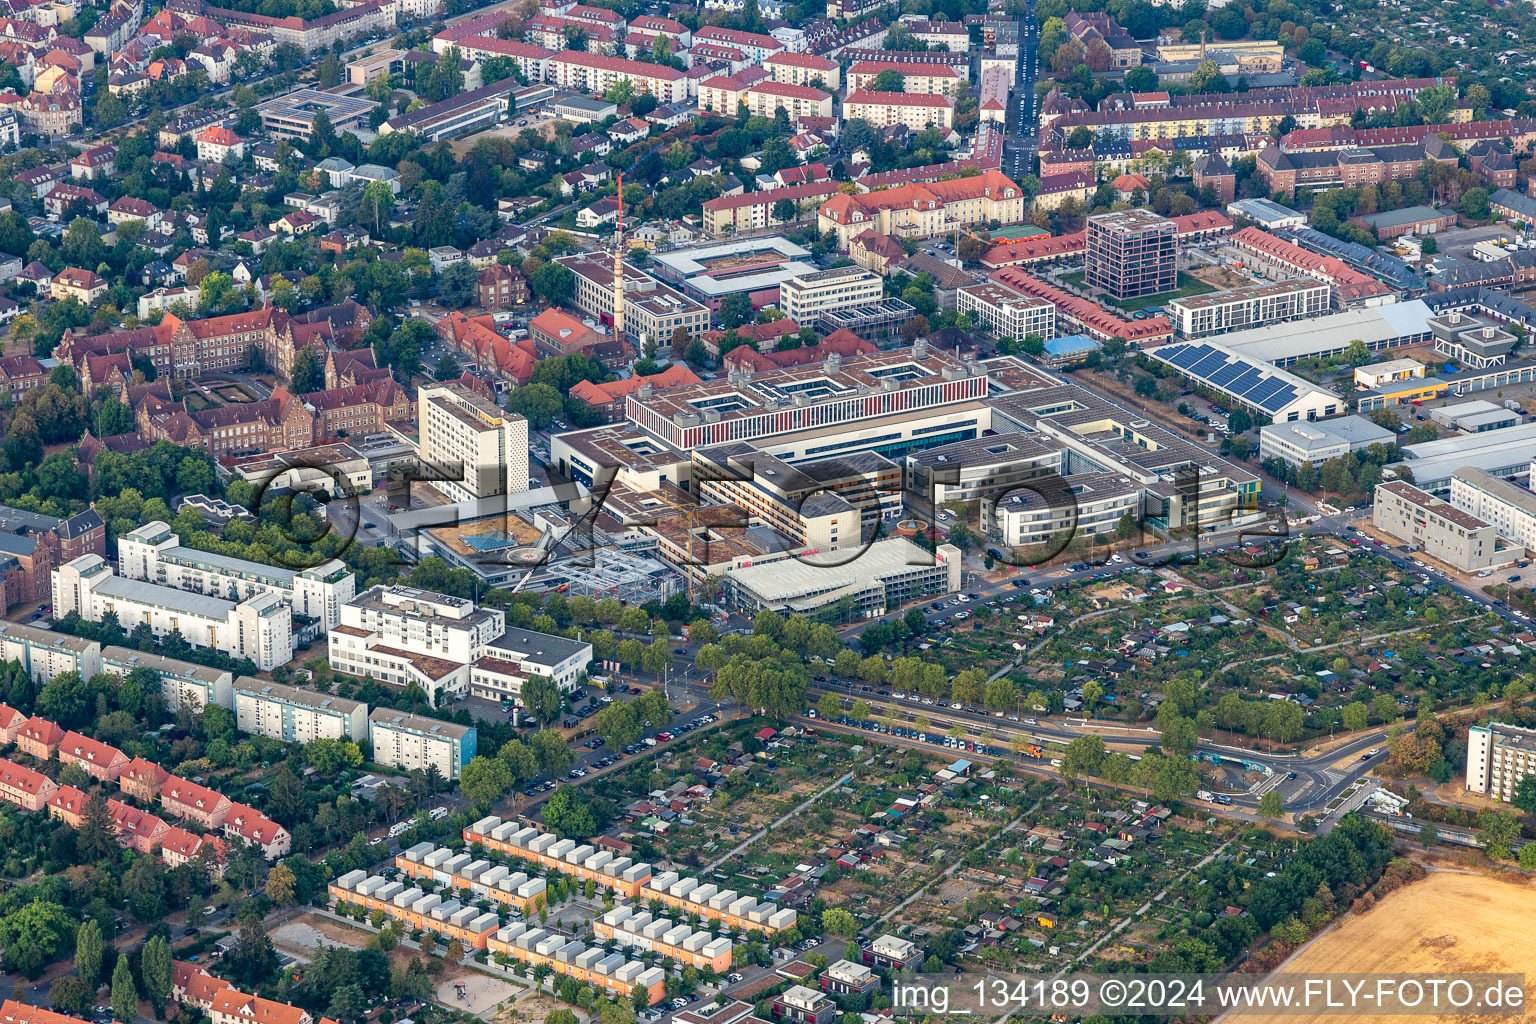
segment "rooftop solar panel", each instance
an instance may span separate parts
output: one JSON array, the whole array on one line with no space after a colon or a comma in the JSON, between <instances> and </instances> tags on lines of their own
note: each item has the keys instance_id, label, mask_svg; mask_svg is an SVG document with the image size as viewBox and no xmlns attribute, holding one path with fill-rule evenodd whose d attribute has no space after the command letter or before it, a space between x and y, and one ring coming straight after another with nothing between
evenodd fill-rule
<instances>
[{"instance_id":1,"label":"rooftop solar panel","mask_svg":"<svg viewBox=\"0 0 1536 1024\"><path fill-rule=\"evenodd\" d=\"M1228 390L1235 394L1242 394L1265 378L1261 370L1247 365L1239 376L1230 383Z\"/></svg>"},{"instance_id":2,"label":"rooftop solar panel","mask_svg":"<svg viewBox=\"0 0 1536 1024\"><path fill-rule=\"evenodd\" d=\"M1216 387L1225 388L1248 368L1241 363L1232 363L1221 368L1209 376L1209 382Z\"/></svg>"},{"instance_id":3,"label":"rooftop solar panel","mask_svg":"<svg viewBox=\"0 0 1536 1024\"><path fill-rule=\"evenodd\" d=\"M1252 403L1261 405L1270 396L1285 386L1282 381L1276 380L1271 378L1246 392L1242 397Z\"/></svg>"},{"instance_id":4,"label":"rooftop solar panel","mask_svg":"<svg viewBox=\"0 0 1536 1024\"><path fill-rule=\"evenodd\" d=\"M1225 364L1229 358L1223 353L1212 352L1189 368L1190 373L1199 377L1208 379L1209 375Z\"/></svg>"},{"instance_id":5,"label":"rooftop solar panel","mask_svg":"<svg viewBox=\"0 0 1536 1024\"><path fill-rule=\"evenodd\" d=\"M1286 385L1259 404L1262 408L1271 413L1276 412L1295 399L1297 393L1294 387Z\"/></svg>"},{"instance_id":6,"label":"rooftop solar panel","mask_svg":"<svg viewBox=\"0 0 1536 1024\"><path fill-rule=\"evenodd\" d=\"M1182 346L1168 358L1176 366L1186 370L1210 351L1204 346Z\"/></svg>"}]
</instances>

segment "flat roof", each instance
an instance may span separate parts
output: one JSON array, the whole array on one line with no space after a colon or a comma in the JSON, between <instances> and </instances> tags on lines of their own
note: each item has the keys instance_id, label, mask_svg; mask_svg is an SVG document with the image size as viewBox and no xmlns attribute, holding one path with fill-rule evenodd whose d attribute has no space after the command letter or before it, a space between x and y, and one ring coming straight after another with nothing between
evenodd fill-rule
<instances>
[{"instance_id":1,"label":"flat roof","mask_svg":"<svg viewBox=\"0 0 1536 1024\"><path fill-rule=\"evenodd\" d=\"M1490 524L1404 481L1395 480L1382 483L1378 487L1396 495L1428 513L1468 530L1491 528Z\"/></svg>"},{"instance_id":2,"label":"flat roof","mask_svg":"<svg viewBox=\"0 0 1536 1024\"><path fill-rule=\"evenodd\" d=\"M873 542L855 559L842 561L840 565L820 565L797 558L789 558L728 570L726 575L733 583L747 588L764 603L787 602L810 595L828 593L845 587L867 583L921 568L944 556L931 554L905 538L890 538Z\"/></svg>"},{"instance_id":3,"label":"flat roof","mask_svg":"<svg viewBox=\"0 0 1536 1024\"><path fill-rule=\"evenodd\" d=\"M476 731L473 727L398 711L388 708L380 707L369 713L369 722L388 728L400 729L421 734L441 736L447 738L460 739Z\"/></svg>"},{"instance_id":4,"label":"flat roof","mask_svg":"<svg viewBox=\"0 0 1536 1024\"><path fill-rule=\"evenodd\" d=\"M491 646L537 660L559 663L591 649L592 644L545 633L509 626L500 636L491 641Z\"/></svg>"},{"instance_id":5,"label":"flat roof","mask_svg":"<svg viewBox=\"0 0 1536 1024\"><path fill-rule=\"evenodd\" d=\"M1191 309L1198 309L1314 289L1329 289L1328 283L1309 278L1300 278L1274 282L1263 282L1217 292L1178 298L1169 301L1168 305Z\"/></svg>"},{"instance_id":6,"label":"flat roof","mask_svg":"<svg viewBox=\"0 0 1536 1024\"><path fill-rule=\"evenodd\" d=\"M1146 355L1170 366L1191 379L1199 381L1235 399L1258 407L1273 417L1297 401L1316 395L1342 402L1338 394L1246 353L1206 340L1166 344L1146 351Z\"/></svg>"},{"instance_id":7,"label":"flat roof","mask_svg":"<svg viewBox=\"0 0 1536 1024\"><path fill-rule=\"evenodd\" d=\"M1421 299L1381 306L1359 308L1324 316L1263 326L1221 335L1221 344L1234 351L1267 362L1302 358L1345 348L1355 339L1371 344L1428 332L1432 311Z\"/></svg>"},{"instance_id":8,"label":"flat roof","mask_svg":"<svg viewBox=\"0 0 1536 1024\"><path fill-rule=\"evenodd\" d=\"M1396 440L1396 434L1363 417L1354 415L1325 420L1272 423L1261 428L1261 435L1269 436L1306 451L1319 451L1338 444L1365 445L1376 443L1390 443Z\"/></svg>"},{"instance_id":9,"label":"flat roof","mask_svg":"<svg viewBox=\"0 0 1536 1024\"><path fill-rule=\"evenodd\" d=\"M230 673L194 663L114 645L103 648L102 655L104 662L124 665L131 671L138 668L149 668L163 675L192 679L207 684L213 684Z\"/></svg>"},{"instance_id":10,"label":"flat roof","mask_svg":"<svg viewBox=\"0 0 1536 1024\"><path fill-rule=\"evenodd\" d=\"M151 606L204 618L225 621L236 606L234 602L119 576L112 575L98 581L92 588L93 592L112 599Z\"/></svg>"},{"instance_id":11,"label":"flat roof","mask_svg":"<svg viewBox=\"0 0 1536 1024\"><path fill-rule=\"evenodd\" d=\"M1458 479L1498 500L1508 503L1527 515L1536 516L1536 495L1529 490L1487 473L1475 467L1468 466L1457 469L1453 474L1453 479Z\"/></svg>"},{"instance_id":12,"label":"flat roof","mask_svg":"<svg viewBox=\"0 0 1536 1024\"><path fill-rule=\"evenodd\" d=\"M368 706L362 702L241 675L233 682L236 695L244 693L260 699L268 699L303 707L316 711L346 715Z\"/></svg>"}]
</instances>

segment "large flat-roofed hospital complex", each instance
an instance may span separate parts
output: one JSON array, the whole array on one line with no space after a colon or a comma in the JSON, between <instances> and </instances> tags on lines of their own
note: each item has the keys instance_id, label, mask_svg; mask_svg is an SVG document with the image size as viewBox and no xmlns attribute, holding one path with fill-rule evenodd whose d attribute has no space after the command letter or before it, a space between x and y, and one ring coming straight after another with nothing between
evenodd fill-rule
<instances>
[{"instance_id":1,"label":"large flat-roofed hospital complex","mask_svg":"<svg viewBox=\"0 0 1536 1024\"><path fill-rule=\"evenodd\" d=\"M698 580L718 575L734 608L811 611L837 602L863 616L879 614L909 600L958 589L960 552L944 546L932 553L885 528L886 539L874 541L878 524L921 511L959 489L983 500L982 527L997 542L1025 544L1050 540L1043 527L1094 532L1113 530L1126 512L1156 528L1211 527L1257 516L1258 476L1092 392L1011 357L969 361L919 341L914 346L851 356L832 353L816 362L753 373L737 368L717 379L662 389L642 386L627 398L624 422L554 435L550 459L559 472L602 496L595 528L616 546L650 552ZM1049 475L1060 485L1021 491L1020 483Z\"/></svg>"}]
</instances>

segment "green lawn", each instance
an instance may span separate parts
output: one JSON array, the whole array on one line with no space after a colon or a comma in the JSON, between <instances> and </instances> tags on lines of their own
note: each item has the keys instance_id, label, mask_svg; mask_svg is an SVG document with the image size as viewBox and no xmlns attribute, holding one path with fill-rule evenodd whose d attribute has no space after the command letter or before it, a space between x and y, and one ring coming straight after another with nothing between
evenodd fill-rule
<instances>
[{"instance_id":1,"label":"green lawn","mask_svg":"<svg viewBox=\"0 0 1536 1024\"><path fill-rule=\"evenodd\" d=\"M1169 292L1138 297L1121 301L1099 293L1100 299L1107 304L1126 311L1134 311L1150 306L1162 305L1173 299L1215 292L1216 288L1184 272L1178 272L1178 289ZM1084 271L1060 275L1059 281L1081 288L1087 288Z\"/></svg>"}]
</instances>

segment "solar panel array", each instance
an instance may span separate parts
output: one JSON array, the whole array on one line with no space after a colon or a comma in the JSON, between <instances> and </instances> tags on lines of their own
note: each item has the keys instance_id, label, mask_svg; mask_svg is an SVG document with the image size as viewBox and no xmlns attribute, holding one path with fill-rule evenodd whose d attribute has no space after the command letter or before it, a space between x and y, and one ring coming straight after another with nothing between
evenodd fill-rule
<instances>
[{"instance_id":1,"label":"solar panel array","mask_svg":"<svg viewBox=\"0 0 1536 1024\"><path fill-rule=\"evenodd\" d=\"M1203 343L1163 345L1149 354L1174 366L1187 375L1273 415L1299 397L1298 389L1283 378L1277 376L1267 367L1258 366L1235 355Z\"/></svg>"}]
</instances>

